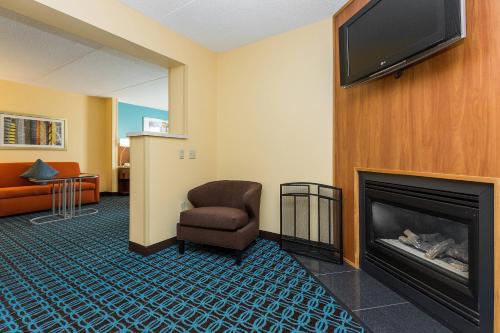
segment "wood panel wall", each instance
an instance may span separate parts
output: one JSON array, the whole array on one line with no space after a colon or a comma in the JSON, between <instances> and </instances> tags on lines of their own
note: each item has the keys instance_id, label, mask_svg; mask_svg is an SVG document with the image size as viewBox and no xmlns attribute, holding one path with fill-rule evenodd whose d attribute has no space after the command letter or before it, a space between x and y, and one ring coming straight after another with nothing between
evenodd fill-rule
<instances>
[{"instance_id":1,"label":"wood panel wall","mask_svg":"<svg viewBox=\"0 0 500 333\"><path fill-rule=\"evenodd\" d=\"M401 78L388 77L348 89L340 88L337 35L339 26L366 4L369 0L354 0L333 19L335 54L335 77L334 176L335 184L344 190L344 235L345 257L354 263L354 167L361 167L495 177L500 176L500 0L467 0L467 37L465 41L406 70Z\"/></svg>"}]
</instances>

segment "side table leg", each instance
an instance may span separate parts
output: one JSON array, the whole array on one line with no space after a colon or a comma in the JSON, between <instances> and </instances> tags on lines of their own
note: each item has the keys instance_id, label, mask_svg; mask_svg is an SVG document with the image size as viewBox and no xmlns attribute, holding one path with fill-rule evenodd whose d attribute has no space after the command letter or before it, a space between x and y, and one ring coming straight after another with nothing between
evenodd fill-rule
<instances>
[{"instance_id":1,"label":"side table leg","mask_svg":"<svg viewBox=\"0 0 500 333\"><path fill-rule=\"evenodd\" d=\"M79 182L79 214L81 214L81 210L82 196L82 180L80 177Z\"/></svg>"},{"instance_id":2,"label":"side table leg","mask_svg":"<svg viewBox=\"0 0 500 333\"><path fill-rule=\"evenodd\" d=\"M73 216L73 183L72 179L69 179L68 184L68 194L69 198L68 199L68 208L69 212L68 214L69 218L72 218Z\"/></svg>"},{"instance_id":3,"label":"side table leg","mask_svg":"<svg viewBox=\"0 0 500 333\"><path fill-rule=\"evenodd\" d=\"M59 181L57 183L58 188L58 192L57 194L58 198L57 202L58 210L58 215L61 215L61 197L62 187L62 183L63 182Z\"/></svg>"},{"instance_id":4,"label":"side table leg","mask_svg":"<svg viewBox=\"0 0 500 333\"><path fill-rule=\"evenodd\" d=\"M62 201L63 215L66 220L67 216L67 182L65 179L63 182L62 199Z\"/></svg>"},{"instance_id":5,"label":"side table leg","mask_svg":"<svg viewBox=\"0 0 500 333\"><path fill-rule=\"evenodd\" d=\"M56 193L55 189L56 185L55 183L52 183L52 215L55 215L55 201Z\"/></svg>"},{"instance_id":6,"label":"side table leg","mask_svg":"<svg viewBox=\"0 0 500 333\"><path fill-rule=\"evenodd\" d=\"M72 218L72 183L72 179L68 180L68 218Z\"/></svg>"},{"instance_id":7,"label":"side table leg","mask_svg":"<svg viewBox=\"0 0 500 333\"><path fill-rule=\"evenodd\" d=\"M75 215L76 207L76 180L74 179L72 179L72 200L71 204L72 208L72 217L76 216Z\"/></svg>"}]
</instances>

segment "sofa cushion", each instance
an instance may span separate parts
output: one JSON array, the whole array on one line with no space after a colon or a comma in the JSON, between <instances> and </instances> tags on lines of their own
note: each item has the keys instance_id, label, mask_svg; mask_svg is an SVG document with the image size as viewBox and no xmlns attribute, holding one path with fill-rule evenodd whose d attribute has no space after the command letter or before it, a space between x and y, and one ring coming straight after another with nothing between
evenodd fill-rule
<instances>
[{"instance_id":1,"label":"sofa cushion","mask_svg":"<svg viewBox=\"0 0 500 333\"><path fill-rule=\"evenodd\" d=\"M41 195L47 195L52 193L52 185L48 184L49 185L36 185L24 186L8 187L0 188L0 199L4 199L21 197ZM86 182L82 182L82 191L89 190L95 190L96 185L94 183ZM59 190L59 186L55 184L57 193ZM78 184L77 185L77 192L79 191Z\"/></svg>"},{"instance_id":2,"label":"sofa cushion","mask_svg":"<svg viewBox=\"0 0 500 333\"><path fill-rule=\"evenodd\" d=\"M221 207L201 207L181 212L180 217L180 224L186 226L213 229L233 231L241 228L248 224L249 219L247 213L237 208Z\"/></svg>"},{"instance_id":3,"label":"sofa cushion","mask_svg":"<svg viewBox=\"0 0 500 333\"><path fill-rule=\"evenodd\" d=\"M82 191L89 190L95 190L96 186L96 184L95 183L85 182L82 181ZM77 181L76 186L76 190L78 193L79 189L79 184ZM56 188L56 192L60 191L59 190L59 184L55 184ZM50 187L53 185L49 185Z\"/></svg>"},{"instance_id":4,"label":"sofa cushion","mask_svg":"<svg viewBox=\"0 0 500 333\"><path fill-rule=\"evenodd\" d=\"M51 185L33 185L29 186L24 186L10 187L0 188L0 199L1 199L30 196L50 194L51 192Z\"/></svg>"}]
</instances>

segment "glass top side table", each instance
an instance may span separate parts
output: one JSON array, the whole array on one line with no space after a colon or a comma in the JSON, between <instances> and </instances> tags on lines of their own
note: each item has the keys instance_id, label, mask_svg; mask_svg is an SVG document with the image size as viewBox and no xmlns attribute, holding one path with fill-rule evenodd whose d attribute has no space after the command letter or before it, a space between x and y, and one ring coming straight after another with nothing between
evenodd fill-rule
<instances>
[{"instance_id":1,"label":"glass top side table","mask_svg":"<svg viewBox=\"0 0 500 333\"><path fill-rule=\"evenodd\" d=\"M82 208L82 181L86 179L93 179L98 177L97 175L89 174L79 174L77 175L57 177L50 179L40 179L30 178L29 180L34 183L40 184L44 184L48 183L52 186L51 190L52 196L52 209L51 214L37 217L30 219L31 224L39 225L64 220L68 220L77 217L92 215L99 212L96 208ZM77 192L78 194L78 201L77 198Z\"/></svg>"}]
</instances>

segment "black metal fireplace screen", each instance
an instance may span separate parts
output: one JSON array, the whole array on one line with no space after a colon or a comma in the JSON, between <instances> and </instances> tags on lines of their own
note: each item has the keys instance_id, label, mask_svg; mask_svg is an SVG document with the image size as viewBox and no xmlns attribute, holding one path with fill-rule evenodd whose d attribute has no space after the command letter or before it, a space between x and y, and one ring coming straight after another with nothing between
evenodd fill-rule
<instances>
[{"instance_id":1,"label":"black metal fireplace screen","mask_svg":"<svg viewBox=\"0 0 500 333\"><path fill-rule=\"evenodd\" d=\"M321 184L302 182L280 184L280 244L282 249L295 253L312 257L340 264L343 262L342 238L342 190L331 186Z\"/></svg>"}]
</instances>

